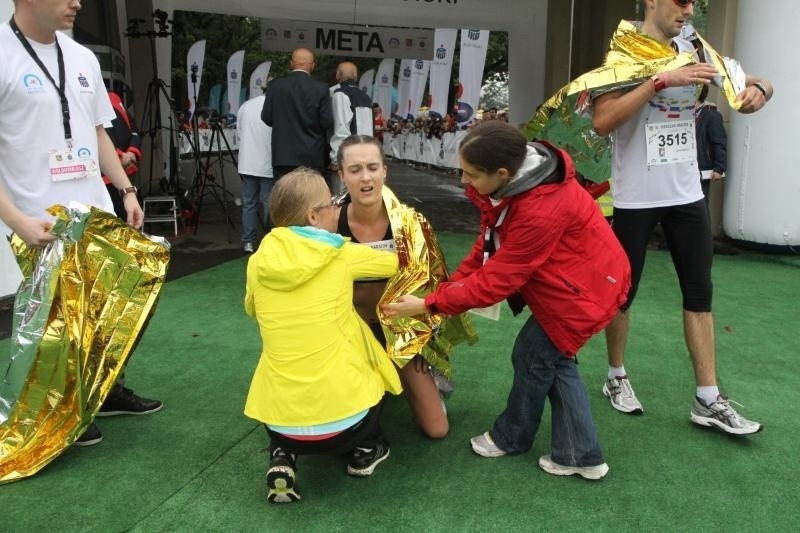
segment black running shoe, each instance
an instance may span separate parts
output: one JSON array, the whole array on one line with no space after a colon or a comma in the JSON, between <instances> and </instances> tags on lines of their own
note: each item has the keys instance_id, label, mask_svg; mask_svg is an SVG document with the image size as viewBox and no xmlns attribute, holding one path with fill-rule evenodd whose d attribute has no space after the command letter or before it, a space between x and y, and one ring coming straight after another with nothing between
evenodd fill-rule
<instances>
[{"instance_id":1,"label":"black running shoe","mask_svg":"<svg viewBox=\"0 0 800 533\"><path fill-rule=\"evenodd\" d=\"M352 476L363 477L370 476L378 465L389 457L390 449L386 441L383 441L370 448L356 447L353 451L347 469L347 474Z\"/></svg>"},{"instance_id":2,"label":"black running shoe","mask_svg":"<svg viewBox=\"0 0 800 533\"><path fill-rule=\"evenodd\" d=\"M131 389L115 384L96 416L137 415L144 415L156 412L162 409L163 405L161 401L141 397L135 394Z\"/></svg>"},{"instance_id":3,"label":"black running shoe","mask_svg":"<svg viewBox=\"0 0 800 533\"><path fill-rule=\"evenodd\" d=\"M91 446L100 443L103 438L99 428L92 422L85 430L82 435L77 438L74 442L74 445L84 447Z\"/></svg>"},{"instance_id":4,"label":"black running shoe","mask_svg":"<svg viewBox=\"0 0 800 533\"><path fill-rule=\"evenodd\" d=\"M296 467L292 456L277 447L273 452L266 478L268 491L267 498L268 502L273 503L289 503L298 501L302 498L297 490L295 482L295 473Z\"/></svg>"}]
</instances>

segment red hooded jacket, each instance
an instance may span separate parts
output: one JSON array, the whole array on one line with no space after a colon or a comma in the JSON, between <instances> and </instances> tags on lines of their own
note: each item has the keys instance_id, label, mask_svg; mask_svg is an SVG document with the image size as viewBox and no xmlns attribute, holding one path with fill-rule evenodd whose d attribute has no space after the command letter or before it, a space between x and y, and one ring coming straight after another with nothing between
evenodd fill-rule
<instances>
[{"instance_id":1,"label":"red hooded jacket","mask_svg":"<svg viewBox=\"0 0 800 533\"><path fill-rule=\"evenodd\" d=\"M577 183L572 162L566 152L545 145L561 159L557 170L564 178L552 180L516 195L504 198L494 207L489 198L469 186L466 194L481 210L481 230L476 242L451 279L425 298L427 308L447 314L457 314L474 307L486 307L508 298L524 301L555 346L568 356L573 356L592 335L604 329L625 301L630 285L630 265L625 253L592 197ZM484 264L485 231L491 227L499 239L499 247ZM508 208L499 227L495 227L502 212Z\"/></svg>"}]
</instances>

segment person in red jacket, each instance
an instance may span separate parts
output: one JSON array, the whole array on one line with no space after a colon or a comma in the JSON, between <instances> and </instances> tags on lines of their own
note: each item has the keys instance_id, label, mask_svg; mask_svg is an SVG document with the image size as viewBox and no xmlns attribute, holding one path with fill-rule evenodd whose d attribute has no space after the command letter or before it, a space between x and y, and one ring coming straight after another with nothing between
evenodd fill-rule
<instances>
[{"instance_id":1,"label":"person in red jacket","mask_svg":"<svg viewBox=\"0 0 800 533\"><path fill-rule=\"evenodd\" d=\"M132 180L138 171L138 162L142 159L141 146L141 138L133 120L129 115L119 95L112 91L108 91L108 96L116 115L110 126L105 129L113 143L123 168L127 176ZM102 178L108 189L114 206L115 214L122 219L126 218L124 206L117 190L105 174Z\"/></svg>"},{"instance_id":2,"label":"person in red jacket","mask_svg":"<svg viewBox=\"0 0 800 533\"><path fill-rule=\"evenodd\" d=\"M551 454L540 457L539 466L551 475L578 475L587 479L601 479L608 471L596 432L584 383L576 369L575 354L592 335L603 330L619 310L630 286L630 266L622 248L590 195L578 184L570 156L546 143L531 143L515 128L502 121L487 121L476 126L462 141L459 151L462 181L467 187L467 195L482 211L478 239L449 282L441 283L436 291L421 298L409 294L381 306L388 317L411 316L424 313L458 314L472 308L490 308L506 299L516 315L527 305L531 314L518 335L512 351L514 378L506 407L489 431L471 439L472 450L485 458L524 452L531 449L548 396L552 407Z\"/></svg>"}]
</instances>

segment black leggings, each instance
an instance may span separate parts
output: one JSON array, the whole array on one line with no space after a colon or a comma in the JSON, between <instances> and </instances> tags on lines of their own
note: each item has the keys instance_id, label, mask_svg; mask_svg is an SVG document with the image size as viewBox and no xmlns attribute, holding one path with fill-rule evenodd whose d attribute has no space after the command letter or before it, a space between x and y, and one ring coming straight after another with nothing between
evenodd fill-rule
<instances>
[{"instance_id":1,"label":"black leggings","mask_svg":"<svg viewBox=\"0 0 800 533\"><path fill-rule=\"evenodd\" d=\"M647 247L650 236L656 224L660 221L678 278L683 298L683 309L693 312L711 312L713 288L711 278L711 268L713 257L713 247L708 213L703 199L693 203L675 206L638 209L614 208L613 229L622 246L626 252L631 265L632 285L622 309L627 310L635 299L644 266Z\"/></svg>"},{"instance_id":2,"label":"black leggings","mask_svg":"<svg viewBox=\"0 0 800 533\"><path fill-rule=\"evenodd\" d=\"M275 448L279 447L287 452L300 455L313 454L331 454L338 455L348 453L358 446L370 448L381 442L385 442L379 419L383 403L383 398L379 403L372 407L361 421L344 431L328 439L313 441L296 440L271 430L265 425L271 440L270 445L270 451L274 452Z\"/></svg>"}]
</instances>

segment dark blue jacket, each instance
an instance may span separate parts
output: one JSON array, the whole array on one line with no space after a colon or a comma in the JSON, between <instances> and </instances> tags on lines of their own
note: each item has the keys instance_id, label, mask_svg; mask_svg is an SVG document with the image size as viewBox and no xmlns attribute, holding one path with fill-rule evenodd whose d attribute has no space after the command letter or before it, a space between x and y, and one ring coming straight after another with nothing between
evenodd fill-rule
<instances>
[{"instance_id":1,"label":"dark blue jacket","mask_svg":"<svg viewBox=\"0 0 800 533\"><path fill-rule=\"evenodd\" d=\"M710 170L725 174L727 167L727 138L723 123L722 116L713 104L705 104L698 109L695 119L696 123L697 153L698 166L701 171Z\"/></svg>"}]
</instances>

